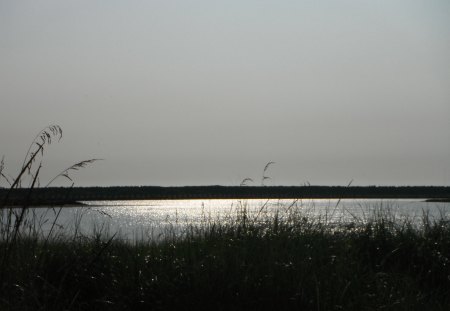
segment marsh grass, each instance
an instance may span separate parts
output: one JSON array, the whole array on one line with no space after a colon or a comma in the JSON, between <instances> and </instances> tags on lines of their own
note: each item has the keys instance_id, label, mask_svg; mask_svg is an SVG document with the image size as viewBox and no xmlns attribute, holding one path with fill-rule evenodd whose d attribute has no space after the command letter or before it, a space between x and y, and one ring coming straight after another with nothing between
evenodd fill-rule
<instances>
[{"instance_id":1,"label":"marsh grass","mask_svg":"<svg viewBox=\"0 0 450 311\"><path fill-rule=\"evenodd\" d=\"M159 239L138 239L127 241L100 223L89 236L77 231L71 235L64 235L57 227L56 220L50 233L42 231L44 219L20 216L31 211L26 204L19 208L8 208L4 199L0 244L2 261L0 267L0 310L168 310L172 309L195 310L293 310L450 310L450 221L445 215L435 219L424 213L421 226L407 219L400 220L386 207L374 208L373 213L350 222L339 223L334 217L339 203L322 217L305 214L299 200L272 211L267 200L257 211L251 211L244 200L219 219L205 212L199 225L187 225L181 235L174 226L168 226ZM26 170L30 170L30 192L36 185L40 164L33 172L27 160L18 177L22 178ZM35 145L39 153L48 136L44 133L43 140ZM11 188L18 187L21 182L12 181ZM58 209L52 211L57 220ZM82 221L78 216L75 227ZM30 151L32 159L36 152Z\"/></svg>"},{"instance_id":2,"label":"marsh grass","mask_svg":"<svg viewBox=\"0 0 450 311\"><path fill-rule=\"evenodd\" d=\"M406 220L397 224L384 214L375 215L373 220L340 226L327 224L316 219L305 217L298 208L292 207L287 214L282 211L273 213L249 213L244 202L242 207L223 221L205 215L203 222L195 226L187 226L181 235L176 232L175 226L167 228L162 239L125 241L99 226L94 234L73 236L54 235L48 242L33 234L23 235L17 240L4 276L0 300L0 310L90 310L94 308L105 310L143 309L217 309L221 310L252 309L358 310L447 310L450 305L450 224L448 219L431 220L424 215L421 227Z\"/></svg>"}]
</instances>

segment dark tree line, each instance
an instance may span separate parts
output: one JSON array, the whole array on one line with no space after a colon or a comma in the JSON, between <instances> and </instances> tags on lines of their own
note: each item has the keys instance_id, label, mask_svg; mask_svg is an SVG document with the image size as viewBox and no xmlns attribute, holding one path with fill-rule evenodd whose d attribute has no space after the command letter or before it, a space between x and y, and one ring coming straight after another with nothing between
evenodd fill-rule
<instances>
[{"instance_id":1,"label":"dark tree line","mask_svg":"<svg viewBox=\"0 0 450 311\"><path fill-rule=\"evenodd\" d=\"M60 203L95 200L131 200L154 199L208 199L233 198L237 199L256 198L284 198L288 199L305 198L385 198L390 199L403 198L446 199L450 198L450 187L422 186L381 187L377 186L361 187L354 186L350 187L338 186L233 186L191 186L179 187L137 186L128 187L117 186L113 187L84 187L66 188L62 187L46 188L34 188L29 199L32 204ZM29 189L15 189L10 195L9 204L20 203L27 197ZM0 199L3 199L8 189L0 189Z\"/></svg>"}]
</instances>

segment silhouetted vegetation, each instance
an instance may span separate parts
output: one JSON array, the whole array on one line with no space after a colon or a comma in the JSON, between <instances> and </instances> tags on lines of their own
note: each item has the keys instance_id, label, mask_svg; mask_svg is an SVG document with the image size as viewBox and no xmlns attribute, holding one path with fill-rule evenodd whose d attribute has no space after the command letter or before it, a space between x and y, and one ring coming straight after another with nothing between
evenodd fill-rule
<instances>
[{"instance_id":1,"label":"silhouetted vegetation","mask_svg":"<svg viewBox=\"0 0 450 311\"><path fill-rule=\"evenodd\" d=\"M140 187L81 187L67 188L63 187L35 188L27 200L34 205L39 204L73 204L78 201L99 200L179 199L227 199L236 198L240 199L263 198L284 198L288 199L307 198L386 198L393 199L406 198L429 199L450 199L450 187L421 186L409 187L388 187L384 186L358 187L332 186L304 186L300 187L278 186L199 186L173 187L142 186ZM28 195L28 189L15 189L11 191L7 189L0 189L0 200L9 192L9 204L21 204Z\"/></svg>"},{"instance_id":2,"label":"silhouetted vegetation","mask_svg":"<svg viewBox=\"0 0 450 311\"><path fill-rule=\"evenodd\" d=\"M45 242L34 236L23 236L16 240L14 249L10 250L8 265L2 267L2 287L0 293L0 309L5 310L122 310L126 309L143 310L191 309L246 310L251 309L364 310L448 310L450 303L450 223L446 218L431 224L425 217L423 227L417 228L408 223L396 224L383 217L368 223L338 227L327 226L313 219L307 219L294 210L287 219L276 215L259 219L249 218L244 211L232 223L206 223L201 227L190 227L181 238L167 232L163 242L139 241L131 244L109 235L78 236L72 237L54 236ZM0 248L4 251L5 245L1 241Z\"/></svg>"},{"instance_id":3,"label":"silhouetted vegetation","mask_svg":"<svg viewBox=\"0 0 450 311\"><path fill-rule=\"evenodd\" d=\"M0 216L0 310L159 310L180 309L251 310L255 309L282 310L448 310L450 306L450 220L443 214L441 219L431 220L425 213L421 226L406 221L394 222L388 213L375 215L366 222L331 224L303 215L301 209L293 205L281 212L250 214L244 204L236 213L222 221L207 220L198 226L190 226L180 235L170 230L159 240L139 240L131 243L101 231L85 236L76 231L70 237L54 229L59 213L55 208L56 216L50 231L43 232L39 224L24 216L31 212L29 204L42 200L102 199L104 194L109 199L144 198L152 192L167 198L175 195L198 197L204 194L205 187L162 188L150 187L72 188L55 188L39 189L35 188L41 165L34 166L37 157L53 137L63 135L59 127L50 127L43 130L32 145L17 178L10 181L3 173L3 165L0 165L0 175L10 182L10 188L2 193ZM278 187L271 193L299 195L313 197L313 193L334 197L352 189L348 187L306 187L300 188ZM213 187L207 188L211 195L251 197L267 194L268 187ZM388 193L392 188L360 188L356 197L369 193ZM405 195L420 192L420 188L398 187L392 193ZM448 188L426 187L427 194L434 193L438 197L448 194ZM29 187L20 188L26 173L30 178ZM9 207L14 200L19 200L21 205L18 209ZM70 168L60 174L65 178Z\"/></svg>"}]
</instances>

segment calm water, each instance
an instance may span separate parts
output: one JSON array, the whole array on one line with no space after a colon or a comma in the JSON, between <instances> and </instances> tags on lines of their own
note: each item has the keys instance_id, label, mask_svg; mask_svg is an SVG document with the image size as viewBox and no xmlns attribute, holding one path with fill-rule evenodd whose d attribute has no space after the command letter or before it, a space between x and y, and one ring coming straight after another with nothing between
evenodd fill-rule
<instances>
[{"instance_id":1,"label":"calm water","mask_svg":"<svg viewBox=\"0 0 450 311\"><path fill-rule=\"evenodd\" d=\"M323 200L319 199L305 200L258 200L159 200L137 201L96 201L82 202L87 205L83 207L66 207L62 209L40 208L31 209L27 217L47 233L59 211L57 226L52 230L66 234L73 234L77 229L77 234L91 235L100 232L108 234L116 233L126 239L157 239L167 232L174 232L181 234L186 227L192 225L203 225L216 221L226 222L231 221L245 209L250 217L262 219L278 212L281 218L294 211L312 219L330 224L337 223L364 222L380 214L388 214L399 222L407 218L419 224L425 212L432 218L439 218L443 215L450 216L450 203L427 203L422 200L390 200L368 199Z\"/></svg>"}]
</instances>

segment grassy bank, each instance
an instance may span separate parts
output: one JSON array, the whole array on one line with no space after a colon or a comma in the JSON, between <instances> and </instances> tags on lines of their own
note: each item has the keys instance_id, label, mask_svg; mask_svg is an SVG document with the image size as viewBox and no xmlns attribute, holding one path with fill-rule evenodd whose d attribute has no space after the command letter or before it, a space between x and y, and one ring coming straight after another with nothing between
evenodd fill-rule
<instances>
[{"instance_id":1,"label":"grassy bank","mask_svg":"<svg viewBox=\"0 0 450 311\"><path fill-rule=\"evenodd\" d=\"M252 310L256 309L271 310L450 310L450 220L444 216L439 220L432 220L424 215L422 227L406 221L398 222L388 213L378 213L372 220L353 223L333 224L303 215L301 208L287 208L284 213L265 213L263 208L256 214L248 213L245 206L236 214L216 221L208 220L195 227L191 226L180 236L175 229L166 231L163 239L131 242L97 231L87 237L77 231L71 236L61 235L57 224L60 208L53 209L54 221L49 231L43 231L42 226L46 220L27 217L32 212L33 195L39 184L39 175L44 147L63 136L60 126L49 126L39 133L30 145L22 166L14 179L4 172L3 159L0 163L0 176L9 186L0 200L0 310ZM48 183L45 188L59 177L73 181L68 174L96 161L92 159L77 163L64 170ZM25 192L21 207L11 209L10 204L16 191Z\"/></svg>"},{"instance_id":2,"label":"grassy bank","mask_svg":"<svg viewBox=\"0 0 450 311\"><path fill-rule=\"evenodd\" d=\"M424 217L423 226L415 227L408 223L391 223L387 217L379 217L372 222L340 226L323 225L319 221L305 218L300 213L292 213L289 217L267 216L262 219L249 219L244 212L232 222L206 223L199 227L191 227L179 238L168 232L163 242L142 241L131 244L116 238L101 235L68 237L54 236L47 240L27 235L20 236L12 248L0 243L1 252L8 251L8 259L1 268L2 286L0 293L0 310L82 310L167 309L171 308L231 310L242 309L367 310L450 310L450 223L445 218L431 223Z\"/></svg>"}]
</instances>

